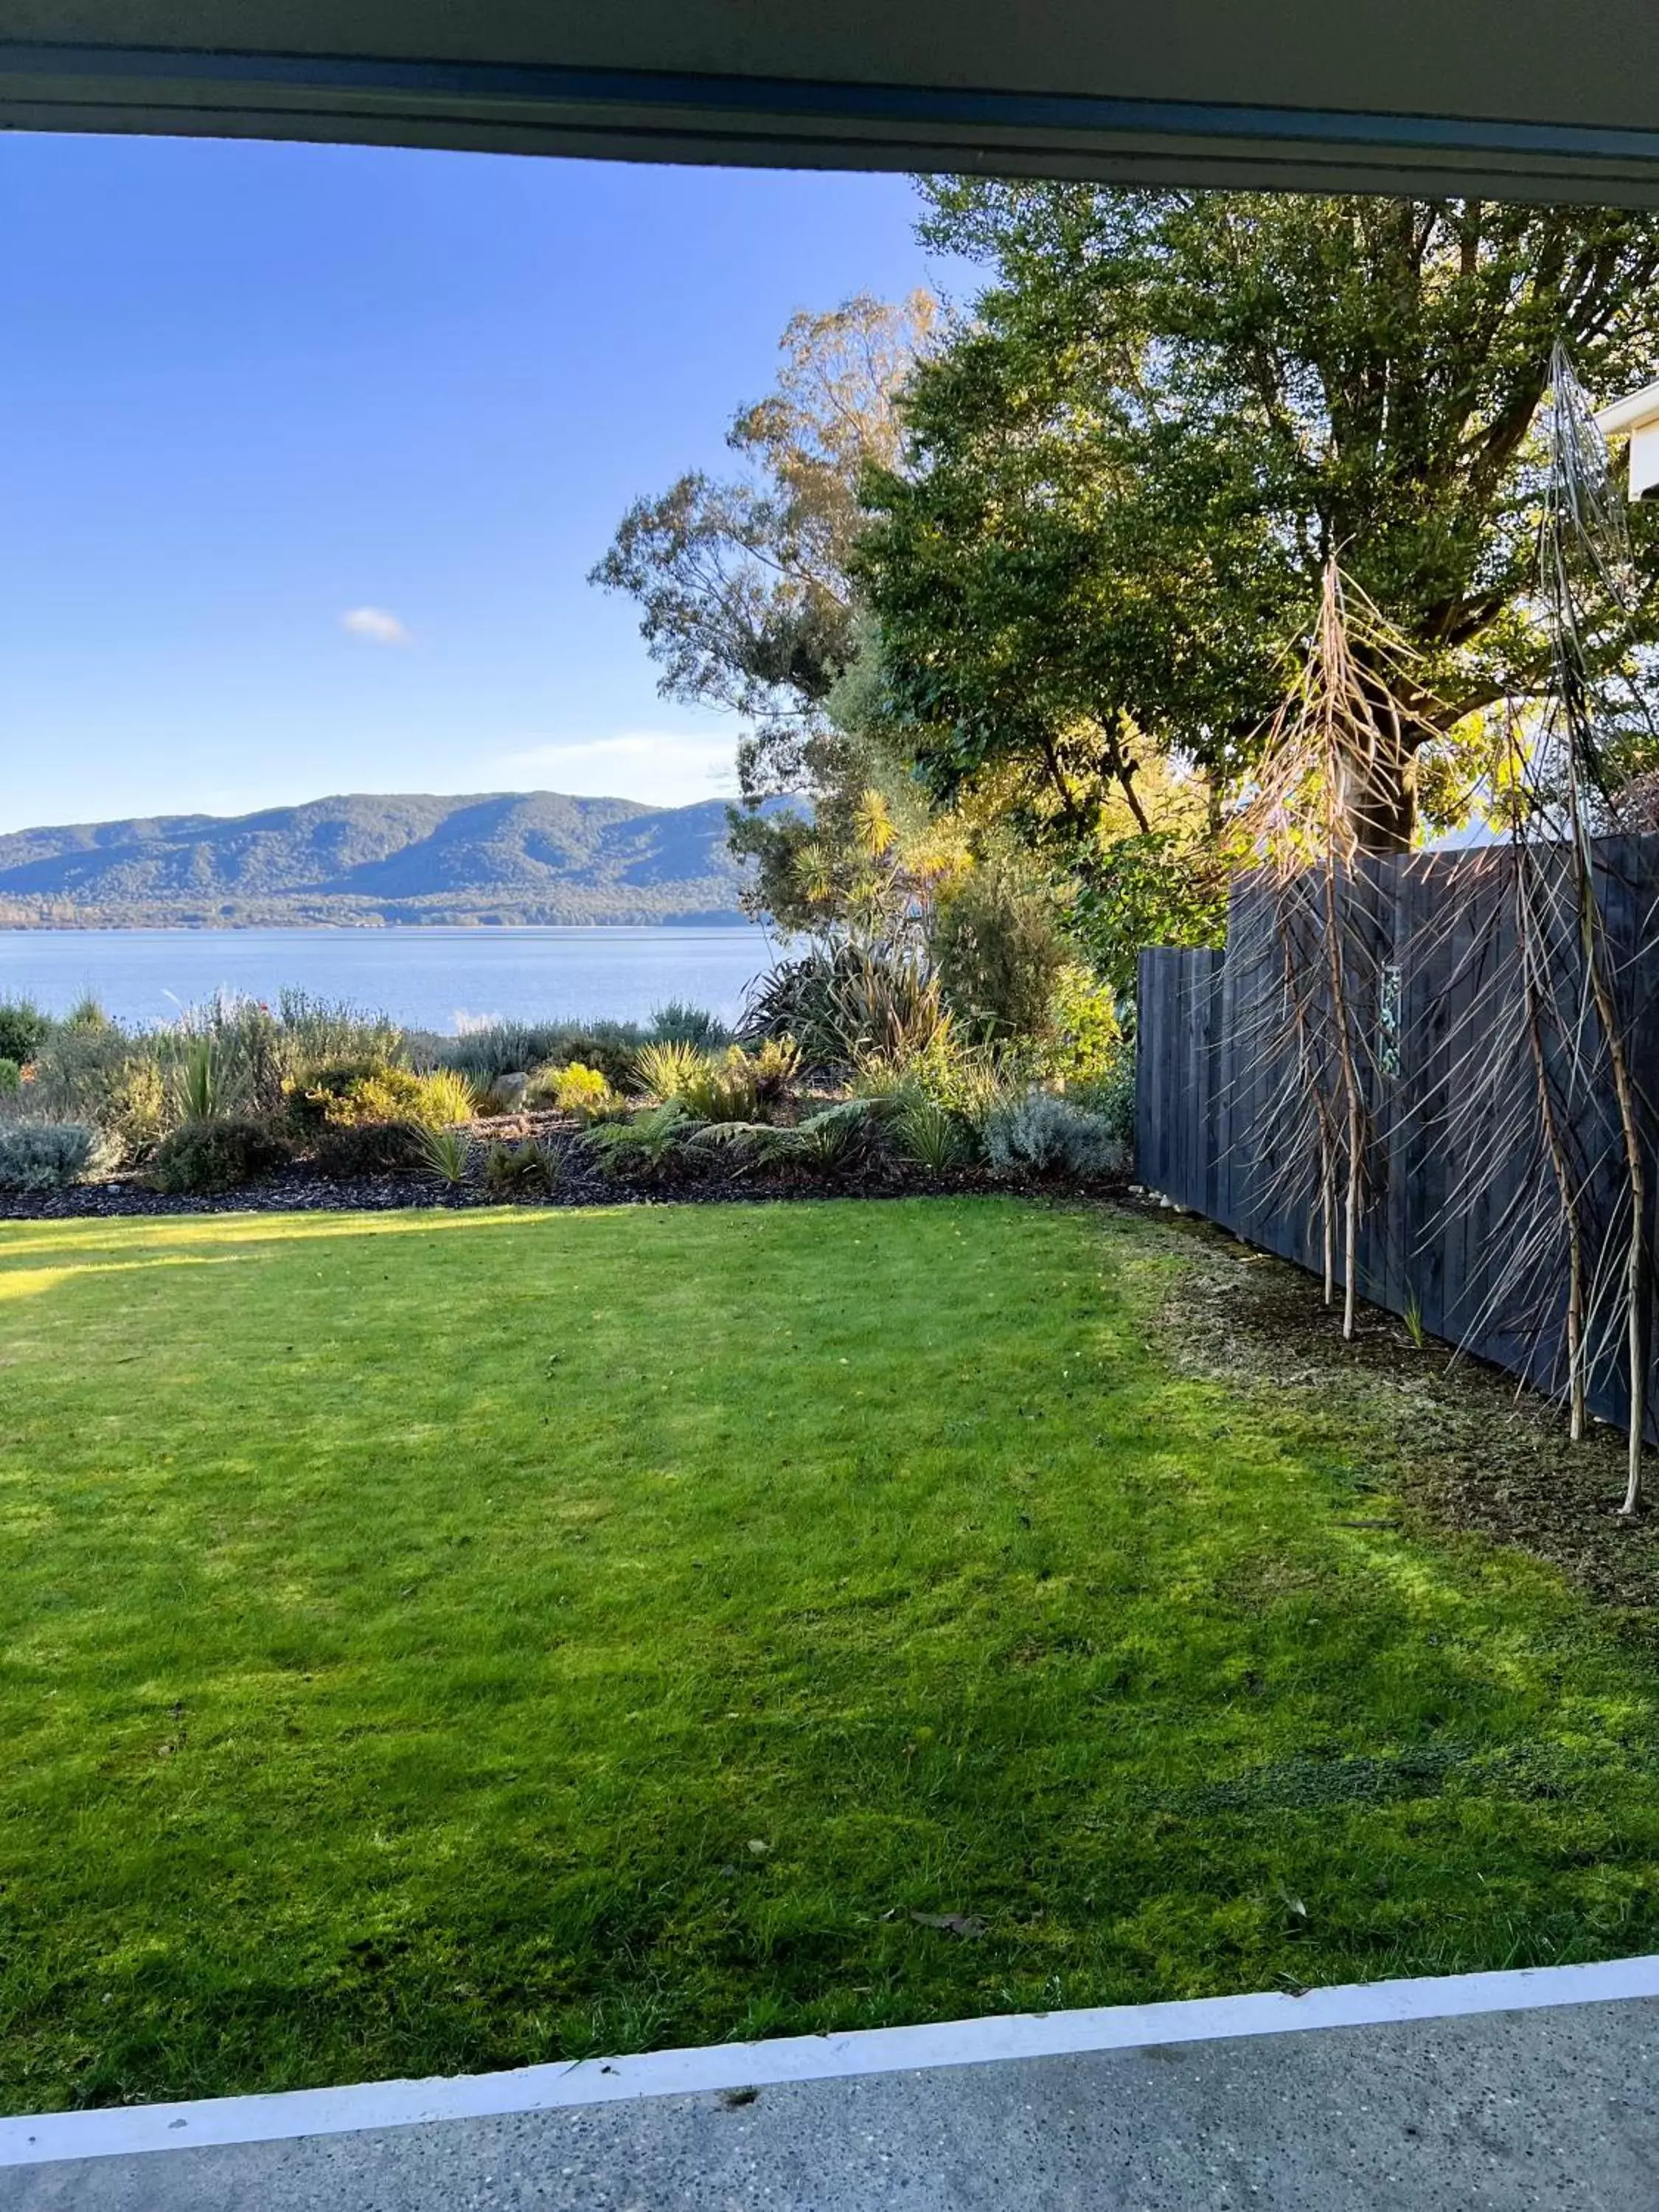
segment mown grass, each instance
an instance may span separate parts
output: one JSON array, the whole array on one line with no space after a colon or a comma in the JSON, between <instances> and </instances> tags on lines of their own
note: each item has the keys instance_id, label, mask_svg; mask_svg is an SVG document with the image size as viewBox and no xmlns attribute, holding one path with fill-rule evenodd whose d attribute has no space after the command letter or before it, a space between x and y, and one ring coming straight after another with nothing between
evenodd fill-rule
<instances>
[{"instance_id":1,"label":"mown grass","mask_svg":"<svg viewBox=\"0 0 1659 2212\"><path fill-rule=\"evenodd\" d=\"M1160 1324L1183 1262L1156 1224L1000 1200L12 1224L0 1231L0 2097L10 2110L512 2064L607 2048L1623 1954L1659 1938L1659 1779L1654 1666L1548 1567L1480 1541L1412 1535L1290 1400L1179 1376ZM969 1916L965 1935L913 1915Z\"/></svg>"}]
</instances>

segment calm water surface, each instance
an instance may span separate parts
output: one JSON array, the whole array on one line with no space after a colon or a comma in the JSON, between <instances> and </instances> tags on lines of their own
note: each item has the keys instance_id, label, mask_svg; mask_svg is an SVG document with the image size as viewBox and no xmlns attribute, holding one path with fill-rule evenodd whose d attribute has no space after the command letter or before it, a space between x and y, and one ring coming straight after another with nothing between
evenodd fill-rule
<instances>
[{"instance_id":1,"label":"calm water surface","mask_svg":"<svg viewBox=\"0 0 1659 2212\"><path fill-rule=\"evenodd\" d=\"M0 998L27 995L50 1012L63 1013L88 991L118 1019L145 1024L170 1020L184 1007L223 990L273 1001L285 986L386 1013L404 1025L449 1032L485 1018L597 1017L642 1020L668 999L689 1000L731 1020L739 1012L746 984L775 957L775 943L758 927L474 927L469 928L0 931Z\"/></svg>"}]
</instances>

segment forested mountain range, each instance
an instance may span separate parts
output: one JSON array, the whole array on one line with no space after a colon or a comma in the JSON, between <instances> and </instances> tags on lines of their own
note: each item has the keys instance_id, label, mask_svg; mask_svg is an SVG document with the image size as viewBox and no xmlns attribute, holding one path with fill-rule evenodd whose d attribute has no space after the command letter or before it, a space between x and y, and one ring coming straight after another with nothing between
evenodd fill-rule
<instances>
[{"instance_id":1,"label":"forested mountain range","mask_svg":"<svg viewBox=\"0 0 1659 2212\"><path fill-rule=\"evenodd\" d=\"M349 795L232 817L177 815L0 834L0 927L63 927L435 923L647 924L737 922L743 870L727 852L726 804L717 799L675 808L540 792L459 796Z\"/></svg>"}]
</instances>

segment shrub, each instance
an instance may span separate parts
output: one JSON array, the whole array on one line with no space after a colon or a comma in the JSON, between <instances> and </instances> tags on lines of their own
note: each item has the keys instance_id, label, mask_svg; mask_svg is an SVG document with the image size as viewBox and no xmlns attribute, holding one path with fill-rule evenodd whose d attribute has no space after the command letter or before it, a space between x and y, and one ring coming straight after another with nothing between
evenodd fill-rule
<instances>
[{"instance_id":1,"label":"shrub","mask_svg":"<svg viewBox=\"0 0 1659 2212\"><path fill-rule=\"evenodd\" d=\"M33 1060L53 1028L51 1018L29 1000L22 999L0 1001L0 1056L22 1065Z\"/></svg>"},{"instance_id":2,"label":"shrub","mask_svg":"<svg viewBox=\"0 0 1659 2212\"><path fill-rule=\"evenodd\" d=\"M1042 1037L1049 1030L1055 983L1067 957L1052 898L1033 884L1006 858L994 857L970 871L940 903L928 937L945 1003L968 1032L988 1042Z\"/></svg>"},{"instance_id":3,"label":"shrub","mask_svg":"<svg viewBox=\"0 0 1659 2212\"><path fill-rule=\"evenodd\" d=\"M953 1113L974 1135L981 1132L992 1114L1008 1103L1012 1094L1003 1061L988 1048L963 1048L949 1031L936 1036L925 1050L899 1062L878 1056L865 1060L854 1077L854 1095L867 1100L882 1117L892 1121L911 1100L927 1100Z\"/></svg>"},{"instance_id":4,"label":"shrub","mask_svg":"<svg viewBox=\"0 0 1659 2212\"><path fill-rule=\"evenodd\" d=\"M368 1072L400 1062L403 1045L399 1030L384 1016L364 1016L348 1006L312 998L301 991L284 991L275 1011L263 1001L225 993L185 1011L173 1029L152 1041L167 1071L175 1112L186 1121L236 1113L264 1119L294 1114L291 1103L331 1071Z\"/></svg>"},{"instance_id":5,"label":"shrub","mask_svg":"<svg viewBox=\"0 0 1659 2212\"><path fill-rule=\"evenodd\" d=\"M993 1113L986 1126L985 1142L993 1165L1001 1170L1057 1174L1083 1180L1119 1170L1124 1164L1124 1149L1102 1116L1086 1110L1064 1097L1037 1090Z\"/></svg>"},{"instance_id":6,"label":"shrub","mask_svg":"<svg viewBox=\"0 0 1659 2212\"><path fill-rule=\"evenodd\" d=\"M91 1123L112 1139L120 1157L140 1158L159 1140L169 1119L166 1085L156 1039L130 1036L112 1024L102 1029L57 1027L41 1047L35 1060L32 1101L42 1117L56 1121Z\"/></svg>"},{"instance_id":7,"label":"shrub","mask_svg":"<svg viewBox=\"0 0 1659 2212\"><path fill-rule=\"evenodd\" d=\"M109 1030L115 1026L96 997L89 992L84 994L64 1018L61 1026L67 1030L83 1033L94 1033Z\"/></svg>"},{"instance_id":8,"label":"shrub","mask_svg":"<svg viewBox=\"0 0 1659 2212\"><path fill-rule=\"evenodd\" d=\"M1082 966L1073 963L1060 969L1055 981L1050 1010L1048 1038L1041 1057L1041 1073L1064 1083L1069 1091L1080 1083L1107 1083L1119 1073L1127 1051L1112 991Z\"/></svg>"},{"instance_id":9,"label":"shrub","mask_svg":"<svg viewBox=\"0 0 1659 2212\"><path fill-rule=\"evenodd\" d=\"M0 1096L15 1096L22 1091L22 1071L17 1060L14 1058L0 1056Z\"/></svg>"},{"instance_id":10,"label":"shrub","mask_svg":"<svg viewBox=\"0 0 1659 2212\"><path fill-rule=\"evenodd\" d=\"M449 1128L421 1131L419 1146L421 1164L434 1180L450 1188L459 1188L466 1182L471 1164L473 1148L471 1138L462 1128Z\"/></svg>"},{"instance_id":11,"label":"shrub","mask_svg":"<svg viewBox=\"0 0 1659 2212\"><path fill-rule=\"evenodd\" d=\"M744 1121L752 1119L756 1092L750 1062L738 1047L717 1058L680 1042L647 1044L635 1058L635 1080L643 1091L663 1105L674 1104L694 1120L710 1122Z\"/></svg>"},{"instance_id":12,"label":"shrub","mask_svg":"<svg viewBox=\"0 0 1659 2212\"><path fill-rule=\"evenodd\" d=\"M778 1103L784 1097L799 1072L799 1051L795 1038L787 1034L762 1040L750 1057L757 1099L769 1105Z\"/></svg>"},{"instance_id":13,"label":"shrub","mask_svg":"<svg viewBox=\"0 0 1659 2212\"><path fill-rule=\"evenodd\" d=\"M458 1072L443 1067L423 1076L402 1066L383 1066L362 1073L329 1070L307 1097L320 1111L323 1121L331 1127L359 1127L379 1123L403 1123L429 1130L452 1127L471 1119L475 1103L471 1085Z\"/></svg>"},{"instance_id":14,"label":"shrub","mask_svg":"<svg viewBox=\"0 0 1659 2212\"><path fill-rule=\"evenodd\" d=\"M456 1038L442 1040L438 1063L489 1084L504 1073L562 1066L576 1061L599 1071L619 1091L629 1084L634 1056L647 1041L646 1032L636 1024L599 1021L586 1024L565 1022L535 1024L515 1022L495 1023L470 1029Z\"/></svg>"},{"instance_id":15,"label":"shrub","mask_svg":"<svg viewBox=\"0 0 1659 2212\"><path fill-rule=\"evenodd\" d=\"M157 1190L167 1193L216 1193L262 1180L288 1159L288 1152L266 1123L249 1116L223 1115L185 1121L161 1141L150 1171L150 1182Z\"/></svg>"},{"instance_id":16,"label":"shrub","mask_svg":"<svg viewBox=\"0 0 1659 2212\"><path fill-rule=\"evenodd\" d=\"M1068 1086L1066 1096L1075 1103L1103 1119L1113 1138L1128 1151L1133 1149L1135 1134L1135 1066L1133 1053L1126 1049L1120 1054L1112 1073L1098 1080Z\"/></svg>"},{"instance_id":17,"label":"shrub","mask_svg":"<svg viewBox=\"0 0 1659 2212\"><path fill-rule=\"evenodd\" d=\"M385 1013L368 1013L346 1002L318 998L299 989L283 989L279 997L276 1019L287 1079L301 1082L317 1067L352 1060L372 1065L396 1064L404 1054L403 1036L398 1025Z\"/></svg>"},{"instance_id":18,"label":"shrub","mask_svg":"<svg viewBox=\"0 0 1659 2212\"><path fill-rule=\"evenodd\" d=\"M532 1081L526 1096L531 1103L548 1103L586 1122L613 1117L622 1109L623 1102L603 1073L575 1061L564 1067L541 1071Z\"/></svg>"},{"instance_id":19,"label":"shrub","mask_svg":"<svg viewBox=\"0 0 1659 2212\"><path fill-rule=\"evenodd\" d=\"M684 1043L704 1052L721 1048L731 1041L731 1032L725 1024L708 1011L676 1000L653 1010L651 1024L651 1036L654 1042Z\"/></svg>"},{"instance_id":20,"label":"shrub","mask_svg":"<svg viewBox=\"0 0 1659 2212\"><path fill-rule=\"evenodd\" d=\"M331 1180L351 1181L361 1177L417 1174L427 1165L422 1146L428 1131L420 1125L402 1120L328 1126L316 1138L312 1153L319 1172Z\"/></svg>"},{"instance_id":21,"label":"shrub","mask_svg":"<svg viewBox=\"0 0 1659 2212\"><path fill-rule=\"evenodd\" d=\"M491 1143L484 1160L485 1188L494 1194L508 1197L533 1194L550 1194L556 1182L560 1168L556 1154L533 1138L516 1146L500 1142Z\"/></svg>"},{"instance_id":22,"label":"shrub","mask_svg":"<svg viewBox=\"0 0 1659 2212\"><path fill-rule=\"evenodd\" d=\"M741 1044L732 1044L722 1053L705 1053L679 1091L679 1103L698 1121L758 1121L761 1118L761 1085L753 1062Z\"/></svg>"},{"instance_id":23,"label":"shrub","mask_svg":"<svg viewBox=\"0 0 1659 2212\"><path fill-rule=\"evenodd\" d=\"M680 1091L678 1103L694 1117L707 1121L763 1120L769 1101L763 1097L758 1064L735 1044L720 1054L704 1056Z\"/></svg>"},{"instance_id":24,"label":"shrub","mask_svg":"<svg viewBox=\"0 0 1659 2212\"><path fill-rule=\"evenodd\" d=\"M285 1087L283 1110L286 1120L299 1132L314 1132L330 1125L341 1125L351 1117L347 1101L356 1085L374 1080L388 1072L388 1064L383 1061L349 1060L343 1061L322 1064L310 1070L304 1082L292 1079Z\"/></svg>"},{"instance_id":25,"label":"shrub","mask_svg":"<svg viewBox=\"0 0 1659 2212\"><path fill-rule=\"evenodd\" d=\"M0 1188L30 1193L60 1188L100 1173L113 1163L113 1148L109 1139L94 1126L85 1122L27 1121L0 1127Z\"/></svg>"}]
</instances>

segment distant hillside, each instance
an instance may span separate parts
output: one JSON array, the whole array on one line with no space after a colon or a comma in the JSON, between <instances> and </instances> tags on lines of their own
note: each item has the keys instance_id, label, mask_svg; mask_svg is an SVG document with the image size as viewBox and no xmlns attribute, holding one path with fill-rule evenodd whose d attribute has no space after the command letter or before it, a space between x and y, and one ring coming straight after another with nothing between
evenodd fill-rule
<instances>
[{"instance_id":1,"label":"distant hillside","mask_svg":"<svg viewBox=\"0 0 1659 2212\"><path fill-rule=\"evenodd\" d=\"M0 927L64 927L436 923L646 924L737 922L743 873L727 852L725 804L720 800L661 810L624 800L532 793L465 796L343 796L230 818L186 815L0 834Z\"/></svg>"}]
</instances>

